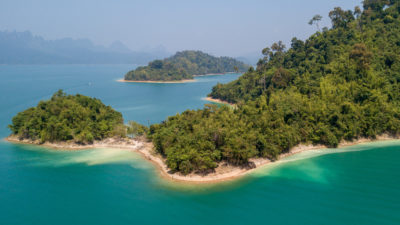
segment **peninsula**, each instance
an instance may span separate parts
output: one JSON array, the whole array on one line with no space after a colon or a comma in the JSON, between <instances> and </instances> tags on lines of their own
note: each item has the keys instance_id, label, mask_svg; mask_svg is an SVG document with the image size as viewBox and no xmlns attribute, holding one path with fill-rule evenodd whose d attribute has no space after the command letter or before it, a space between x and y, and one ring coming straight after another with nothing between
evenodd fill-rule
<instances>
[{"instance_id":1,"label":"peninsula","mask_svg":"<svg viewBox=\"0 0 400 225\"><path fill-rule=\"evenodd\" d=\"M363 139L373 140L382 135L396 138L400 133L400 74L400 43L398 38L400 33L400 3L396 1L363 1L363 10L357 6L353 11L336 7L329 14L332 24L332 29L324 28L312 35L305 41L293 38L289 49L280 41L262 50L264 56L258 63L256 68L252 68L236 80L226 84L217 84L208 97L235 104L235 107L208 105L203 109L186 111L170 117L162 123L151 125L149 136L152 140L157 152L165 157L167 165L171 170L184 175L196 173L211 174L218 170L223 163L238 168L254 168L254 158L276 161L284 154L290 153L297 145L317 145L335 148L344 142L351 142Z\"/></svg>"},{"instance_id":2,"label":"peninsula","mask_svg":"<svg viewBox=\"0 0 400 225\"><path fill-rule=\"evenodd\" d=\"M196 75L219 74L230 72L245 72L250 66L247 65L235 59L227 57L215 57L200 51L184 51L178 52L173 56L162 60L155 60L149 63L148 66L142 66L127 73L122 81L131 82L190 82Z\"/></svg>"}]
</instances>

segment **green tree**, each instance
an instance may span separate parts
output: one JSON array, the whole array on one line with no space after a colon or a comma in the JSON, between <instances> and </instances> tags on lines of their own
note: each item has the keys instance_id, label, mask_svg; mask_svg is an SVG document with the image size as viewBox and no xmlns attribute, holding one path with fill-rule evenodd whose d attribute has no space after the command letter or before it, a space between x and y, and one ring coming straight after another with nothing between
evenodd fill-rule
<instances>
[{"instance_id":1,"label":"green tree","mask_svg":"<svg viewBox=\"0 0 400 225\"><path fill-rule=\"evenodd\" d=\"M338 27L346 28L350 22L354 20L354 18L353 14L351 10L345 11L343 10L339 7L335 7L334 10L329 13L329 16L332 22L332 26L335 28L340 28Z\"/></svg>"}]
</instances>

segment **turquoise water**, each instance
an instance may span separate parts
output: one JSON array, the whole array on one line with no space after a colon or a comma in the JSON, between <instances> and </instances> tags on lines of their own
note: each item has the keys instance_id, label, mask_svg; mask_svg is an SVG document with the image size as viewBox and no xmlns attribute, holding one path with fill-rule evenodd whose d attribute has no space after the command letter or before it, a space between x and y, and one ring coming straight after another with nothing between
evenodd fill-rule
<instances>
[{"instance_id":1,"label":"turquoise water","mask_svg":"<svg viewBox=\"0 0 400 225\"><path fill-rule=\"evenodd\" d=\"M366 144L340 149L312 151L295 155L280 162L269 165L239 180L219 184L197 185L171 183L160 179L153 166L140 158L137 154L122 150L108 149L95 149L83 151L62 151L33 146L12 144L0 141L0 224L162 224L166 225L173 224L400 224L400 210L400 142L394 141ZM66 66L0 66L0 137L6 137L9 133L6 126L15 113L28 107L36 105L39 100L49 98L53 92L61 88L70 93L80 93L96 97L122 112L126 120L135 120L144 124L159 122L170 116L189 108L194 109L199 108L207 102L202 99L216 82L227 82L239 76L233 75L199 77L197 83L175 84L139 84L114 82L135 66L125 65L109 65L99 66L70 65Z\"/></svg>"}]
</instances>

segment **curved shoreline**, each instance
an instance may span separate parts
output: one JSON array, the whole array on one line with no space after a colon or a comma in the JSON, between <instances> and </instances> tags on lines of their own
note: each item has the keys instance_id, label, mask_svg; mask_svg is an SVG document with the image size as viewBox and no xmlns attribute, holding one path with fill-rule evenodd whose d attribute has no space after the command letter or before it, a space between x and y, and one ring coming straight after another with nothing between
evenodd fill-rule
<instances>
[{"instance_id":1,"label":"curved shoreline","mask_svg":"<svg viewBox=\"0 0 400 225\"><path fill-rule=\"evenodd\" d=\"M49 147L54 149L73 150L80 150L98 148L115 148L128 150L139 153L143 158L153 164L157 168L160 175L165 179L176 182L193 183L216 183L240 178L269 164L277 162L286 157L310 150L326 149L328 147L321 145L311 145L301 144L294 147L287 153L280 154L279 159L274 162L265 158L255 158L248 160L256 166L252 168L237 167L221 162L214 172L205 175L193 173L185 176L178 173L171 173L165 162L165 159L158 154L154 152L153 143L144 141L126 138L122 139L115 139L111 138L101 141L97 141L89 145L82 145L67 143L49 143L39 144L29 140L19 140L18 138L10 136L10 137L5 138L6 141L21 144L28 144ZM399 140L399 137L392 137L388 135L381 135L374 139L361 138L351 142L345 141L341 142L338 148L379 141Z\"/></svg>"},{"instance_id":2,"label":"curved shoreline","mask_svg":"<svg viewBox=\"0 0 400 225\"><path fill-rule=\"evenodd\" d=\"M163 177L175 182L190 183L205 183L203 184L212 183L216 183L235 180L260 169L264 167L273 163L277 163L281 160L287 157L300 153L312 150L328 149L328 147L321 145L313 145L299 144L291 149L289 153L283 153L279 155L279 159L276 161L272 161L266 158L255 158L248 160L254 163L255 167L253 168L244 168L227 165L223 162L216 168L214 173L210 173L206 175L201 175L192 173L186 176L178 174L171 174L168 168L163 160L154 155L148 156L149 152L138 151L142 154L159 169L162 176ZM369 143L383 141L399 140L400 137L392 137L388 135L380 135L374 139L360 138L354 141L344 141L339 144L338 148L347 147L365 143Z\"/></svg>"},{"instance_id":3,"label":"curved shoreline","mask_svg":"<svg viewBox=\"0 0 400 225\"><path fill-rule=\"evenodd\" d=\"M225 104L233 106L237 106L235 104L229 103L229 102L218 99L217 99L210 97L204 97L206 98L202 98L207 101L221 104Z\"/></svg>"},{"instance_id":4,"label":"curved shoreline","mask_svg":"<svg viewBox=\"0 0 400 225\"><path fill-rule=\"evenodd\" d=\"M188 79L176 81L140 81L130 80L121 79L117 80L117 82L132 83L158 83L163 84L161 83L170 84L181 83L185 83L198 82L194 79Z\"/></svg>"}]
</instances>

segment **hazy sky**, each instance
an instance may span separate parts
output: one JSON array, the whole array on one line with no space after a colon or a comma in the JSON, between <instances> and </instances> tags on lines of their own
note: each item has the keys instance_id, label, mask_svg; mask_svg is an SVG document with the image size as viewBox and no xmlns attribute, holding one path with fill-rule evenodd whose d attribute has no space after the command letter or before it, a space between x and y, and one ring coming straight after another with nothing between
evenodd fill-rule
<instances>
[{"instance_id":1,"label":"hazy sky","mask_svg":"<svg viewBox=\"0 0 400 225\"><path fill-rule=\"evenodd\" d=\"M357 5L361 5L361 0L225 0L142 0L67 0L63 1L53 0L0 0L0 30L19 31L29 30L48 39L54 39L67 37L78 38L87 38L98 44L108 45L116 40L120 40L133 50L162 45L172 52L179 50L190 49L202 50L217 55L239 56L258 51L278 40L282 40L288 43L294 36L303 39L317 30L314 26L307 25L312 15L319 14L324 17L322 26L330 26L328 14L336 5L346 9L352 9Z\"/></svg>"}]
</instances>

